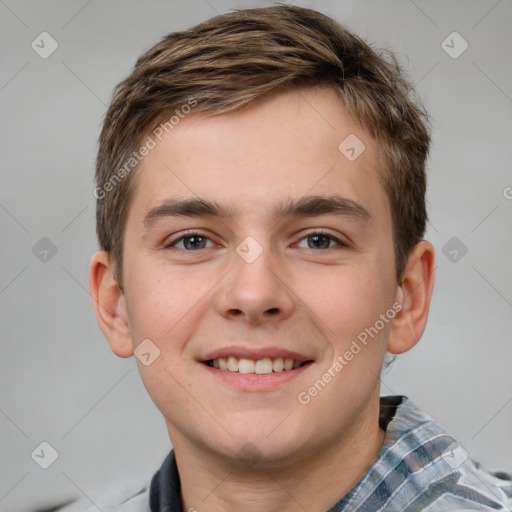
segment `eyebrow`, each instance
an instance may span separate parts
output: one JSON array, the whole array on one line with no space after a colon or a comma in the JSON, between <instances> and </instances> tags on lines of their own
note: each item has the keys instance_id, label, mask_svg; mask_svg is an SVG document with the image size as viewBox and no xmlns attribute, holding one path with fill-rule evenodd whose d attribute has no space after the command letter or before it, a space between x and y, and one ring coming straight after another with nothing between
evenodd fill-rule
<instances>
[{"instance_id":1,"label":"eyebrow","mask_svg":"<svg viewBox=\"0 0 512 512\"><path fill-rule=\"evenodd\" d=\"M274 219L282 219L290 217L305 217L332 214L346 217L368 223L371 219L371 215L363 206L352 200L339 195L317 196L313 195L294 199L278 204L273 213ZM172 198L166 200L159 205L149 210L143 220L144 229L148 229L160 219L176 217L218 217L224 219L232 219L240 215L237 209L217 202L199 198Z\"/></svg>"}]
</instances>

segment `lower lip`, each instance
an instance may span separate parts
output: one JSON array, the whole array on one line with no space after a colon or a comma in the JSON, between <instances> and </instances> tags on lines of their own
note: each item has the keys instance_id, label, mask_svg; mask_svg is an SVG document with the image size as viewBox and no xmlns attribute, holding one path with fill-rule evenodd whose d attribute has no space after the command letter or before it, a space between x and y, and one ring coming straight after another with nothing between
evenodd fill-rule
<instances>
[{"instance_id":1,"label":"lower lip","mask_svg":"<svg viewBox=\"0 0 512 512\"><path fill-rule=\"evenodd\" d=\"M294 370L286 370L279 372L274 372L266 374L247 374L216 369L203 363L200 363L214 378L219 379L223 382L242 391L253 392L257 392L272 391L287 383L303 374L313 363L308 363Z\"/></svg>"}]
</instances>

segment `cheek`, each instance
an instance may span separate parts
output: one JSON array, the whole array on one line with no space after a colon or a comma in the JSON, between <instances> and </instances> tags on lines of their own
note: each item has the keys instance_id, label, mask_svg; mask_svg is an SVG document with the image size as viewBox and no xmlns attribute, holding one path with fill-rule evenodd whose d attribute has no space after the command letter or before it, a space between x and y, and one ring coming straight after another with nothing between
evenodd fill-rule
<instances>
[{"instance_id":1,"label":"cheek","mask_svg":"<svg viewBox=\"0 0 512 512\"><path fill-rule=\"evenodd\" d=\"M138 277L127 282L127 287L130 291L129 309L130 315L130 332L134 346L146 339L151 340L159 349L159 356L147 367L138 360L137 363L143 383L156 406L162 411L170 407L175 411L185 412L189 407L190 395L180 387L187 379L188 366L182 363L183 354L188 341L193 337L201 318L205 315L208 299L208 291L212 288L214 281L210 282L205 275L191 272L171 272L163 265L149 265L144 267L140 266L131 274Z\"/></svg>"},{"instance_id":2,"label":"cheek","mask_svg":"<svg viewBox=\"0 0 512 512\"><path fill-rule=\"evenodd\" d=\"M141 267L131 275L135 278L126 284L130 292L130 326L132 337L143 339L148 338L159 344L165 343L167 352L169 342L175 339L178 344L172 346L178 348L180 339L187 339L187 328L197 324L194 319L201 315L208 299L208 292L213 286L209 279L203 274L190 271L176 272L170 272L166 265L156 265Z\"/></svg>"},{"instance_id":3,"label":"cheek","mask_svg":"<svg viewBox=\"0 0 512 512\"><path fill-rule=\"evenodd\" d=\"M302 277L298 295L320 321L324 331L331 341L334 336L336 344L343 344L355 337L364 329L375 323L381 313L384 313L389 306L387 289L382 283L378 285L374 272L351 268L327 268L324 274L317 272L313 275Z\"/></svg>"}]
</instances>

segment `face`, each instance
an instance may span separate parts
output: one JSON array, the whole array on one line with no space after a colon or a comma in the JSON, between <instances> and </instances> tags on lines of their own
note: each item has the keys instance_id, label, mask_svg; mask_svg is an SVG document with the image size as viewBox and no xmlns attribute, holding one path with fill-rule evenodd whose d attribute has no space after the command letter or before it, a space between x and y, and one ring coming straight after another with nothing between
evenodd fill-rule
<instances>
[{"instance_id":1,"label":"face","mask_svg":"<svg viewBox=\"0 0 512 512\"><path fill-rule=\"evenodd\" d=\"M379 393L378 380L392 323L392 311L397 296L390 205L381 181L383 171L377 143L350 118L334 91L309 90L284 93L244 111L204 119L190 114L144 158L126 224L124 254L124 299L133 349L146 339L157 358L147 366L138 361L142 379L151 397L164 416L174 445L191 446L233 460L250 447L267 461L285 461L329 446L367 421L369 404L375 405ZM354 134L364 145L354 146Z\"/></svg>"}]
</instances>

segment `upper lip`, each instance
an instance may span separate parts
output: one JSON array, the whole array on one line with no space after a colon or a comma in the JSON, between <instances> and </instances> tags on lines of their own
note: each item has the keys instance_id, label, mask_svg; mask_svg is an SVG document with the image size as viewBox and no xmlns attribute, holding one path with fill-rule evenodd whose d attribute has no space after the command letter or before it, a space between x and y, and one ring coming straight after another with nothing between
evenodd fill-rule
<instances>
[{"instance_id":1,"label":"upper lip","mask_svg":"<svg viewBox=\"0 0 512 512\"><path fill-rule=\"evenodd\" d=\"M232 356L241 359L259 360L267 357L274 359L280 357L284 359L292 359L296 362L302 363L314 359L310 356L293 351L277 347L246 348L236 345L238 346L230 346L216 349L208 353L201 359L203 362L220 358L225 358Z\"/></svg>"}]
</instances>

